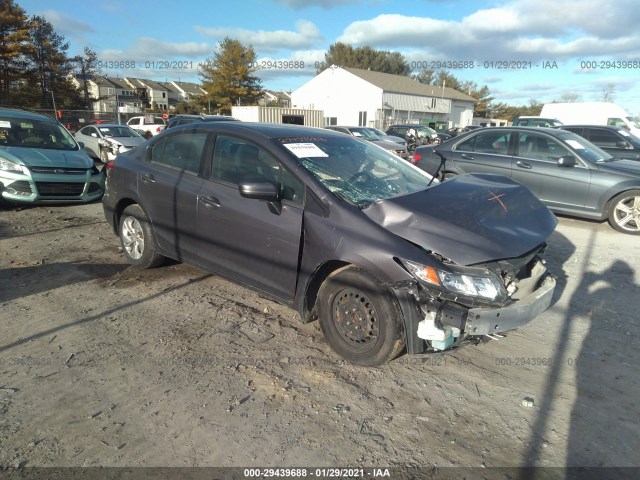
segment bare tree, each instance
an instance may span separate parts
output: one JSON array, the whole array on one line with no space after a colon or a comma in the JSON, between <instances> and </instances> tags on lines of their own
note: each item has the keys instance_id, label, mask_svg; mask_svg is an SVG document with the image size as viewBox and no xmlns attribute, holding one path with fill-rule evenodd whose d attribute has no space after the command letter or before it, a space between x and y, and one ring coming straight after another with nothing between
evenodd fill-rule
<instances>
[{"instance_id":1,"label":"bare tree","mask_svg":"<svg viewBox=\"0 0 640 480\"><path fill-rule=\"evenodd\" d=\"M606 102L613 102L615 99L615 84L611 83L608 83L607 85L602 88L601 95L601 101Z\"/></svg>"},{"instance_id":2,"label":"bare tree","mask_svg":"<svg viewBox=\"0 0 640 480\"><path fill-rule=\"evenodd\" d=\"M581 95L574 92L566 92L560 97L560 101L564 103L574 103L579 102L583 99Z\"/></svg>"}]
</instances>

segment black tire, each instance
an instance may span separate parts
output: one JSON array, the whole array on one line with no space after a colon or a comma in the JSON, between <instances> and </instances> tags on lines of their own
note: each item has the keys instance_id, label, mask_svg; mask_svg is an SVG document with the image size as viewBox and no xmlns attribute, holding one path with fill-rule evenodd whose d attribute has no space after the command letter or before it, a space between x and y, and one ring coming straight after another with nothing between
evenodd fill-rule
<instances>
[{"instance_id":1,"label":"black tire","mask_svg":"<svg viewBox=\"0 0 640 480\"><path fill-rule=\"evenodd\" d=\"M109 161L108 154L107 150L103 148L103 149L100 150L100 161L104 164L108 163Z\"/></svg>"},{"instance_id":2,"label":"black tire","mask_svg":"<svg viewBox=\"0 0 640 480\"><path fill-rule=\"evenodd\" d=\"M640 235L640 190L628 190L620 194L615 197L610 201L608 213L608 220L611 226L616 230L623 233L634 235Z\"/></svg>"},{"instance_id":3,"label":"black tire","mask_svg":"<svg viewBox=\"0 0 640 480\"><path fill-rule=\"evenodd\" d=\"M125 255L130 263L144 269L156 267L164 261L165 257L158 253L153 229L146 215L140 206L136 205L131 205L125 209L120 218L119 233L122 248Z\"/></svg>"},{"instance_id":4,"label":"black tire","mask_svg":"<svg viewBox=\"0 0 640 480\"><path fill-rule=\"evenodd\" d=\"M320 327L327 342L336 353L351 363L366 366L374 366L381 365L395 358L405 347L404 332L404 322L398 302L392 292L364 270L354 266L347 266L335 271L329 275L322 285L318 293L318 314Z\"/></svg>"}]
</instances>

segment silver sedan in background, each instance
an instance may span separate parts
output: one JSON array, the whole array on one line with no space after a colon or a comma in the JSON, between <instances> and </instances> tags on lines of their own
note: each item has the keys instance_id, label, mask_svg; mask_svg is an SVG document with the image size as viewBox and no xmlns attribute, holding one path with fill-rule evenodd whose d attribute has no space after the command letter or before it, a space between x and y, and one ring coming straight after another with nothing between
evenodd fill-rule
<instances>
[{"instance_id":1,"label":"silver sedan in background","mask_svg":"<svg viewBox=\"0 0 640 480\"><path fill-rule=\"evenodd\" d=\"M147 140L127 125L123 125L112 123L104 123L106 124L90 125L86 126L81 129L74 135L76 140L82 143L87 154L98 159L104 163L114 159L119 154L131 150Z\"/></svg>"}]
</instances>

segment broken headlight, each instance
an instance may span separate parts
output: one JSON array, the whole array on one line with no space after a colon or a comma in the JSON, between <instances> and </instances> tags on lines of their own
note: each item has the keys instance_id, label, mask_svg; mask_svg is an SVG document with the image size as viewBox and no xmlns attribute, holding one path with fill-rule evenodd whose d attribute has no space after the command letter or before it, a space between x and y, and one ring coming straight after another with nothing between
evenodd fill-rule
<instances>
[{"instance_id":1,"label":"broken headlight","mask_svg":"<svg viewBox=\"0 0 640 480\"><path fill-rule=\"evenodd\" d=\"M483 268L452 266L447 266L447 270L402 259L402 263L413 276L419 281L430 286L434 286L456 294L493 301L501 302L507 299L507 293L503 284L499 277L492 272Z\"/></svg>"}]
</instances>

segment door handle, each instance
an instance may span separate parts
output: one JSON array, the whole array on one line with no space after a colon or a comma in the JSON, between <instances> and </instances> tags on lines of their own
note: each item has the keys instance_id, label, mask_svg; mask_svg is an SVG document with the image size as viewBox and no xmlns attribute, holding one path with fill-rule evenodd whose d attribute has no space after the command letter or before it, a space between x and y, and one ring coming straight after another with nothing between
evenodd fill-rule
<instances>
[{"instance_id":1,"label":"door handle","mask_svg":"<svg viewBox=\"0 0 640 480\"><path fill-rule=\"evenodd\" d=\"M525 169L530 169L532 168L530 164L521 161L517 161L516 164L519 167Z\"/></svg>"},{"instance_id":2,"label":"door handle","mask_svg":"<svg viewBox=\"0 0 640 480\"><path fill-rule=\"evenodd\" d=\"M198 201L208 208L218 208L222 205L221 204L217 198L212 196L206 196L202 197L198 197Z\"/></svg>"},{"instance_id":3,"label":"door handle","mask_svg":"<svg viewBox=\"0 0 640 480\"><path fill-rule=\"evenodd\" d=\"M464 153L460 156L465 159L472 160L474 159L473 155L468 154Z\"/></svg>"},{"instance_id":4,"label":"door handle","mask_svg":"<svg viewBox=\"0 0 640 480\"><path fill-rule=\"evenodd\" d=\"M145 183L155 183L155 177L151 174L142 174L140 177L141 181Z\"/></svg>"}]
</instances>

